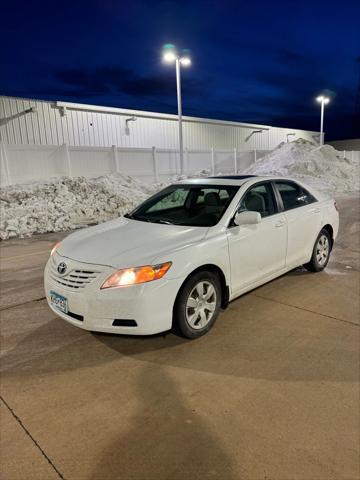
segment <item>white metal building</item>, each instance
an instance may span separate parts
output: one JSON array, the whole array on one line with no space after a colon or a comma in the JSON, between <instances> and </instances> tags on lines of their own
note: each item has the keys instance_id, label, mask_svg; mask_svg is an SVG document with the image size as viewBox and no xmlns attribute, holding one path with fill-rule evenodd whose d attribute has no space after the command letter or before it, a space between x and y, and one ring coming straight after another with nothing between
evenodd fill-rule
<instances>
[{"instance_id":1,"label":"white metal building","mask_svg":"<svg viewBox=\"0 0 360 480\"><path fill-rule=\"evenodd\" d=\"M40 145L57 145L107 147L114 145L120 147L155 148L178 149L178 138L177 115L105 107L56 101L52 102L2 96L0 100L0 132L2 141L7 144ZM300 137L313 141L318 141L318 132L307 131L218 120L190 117L184 117L183 127L184 131L184 147L197 150L215 148L215 149L266 150L272 149L280 143Z\"/></svg>"},{"instance_id":2,"label":"white metal building","mask_svg":"<svg viewBox=\"0 0 360 480\"><path fill-rule=\"evenodd\" d=\"M204 170L214 173L240 173L252 163L282 142L291 141L299 137L318 142L319 135L315 132L191 117L184 117L183 127L185 155L181 166L178 151L178 129L177 116L157 113L61 102L53 102L6 97L0 97L0 185L6 185L65 176L82 176L93 177L116 172L128 174L144 181L166 181L179 174L192 174Z\"/></svg>"}]
</instances>

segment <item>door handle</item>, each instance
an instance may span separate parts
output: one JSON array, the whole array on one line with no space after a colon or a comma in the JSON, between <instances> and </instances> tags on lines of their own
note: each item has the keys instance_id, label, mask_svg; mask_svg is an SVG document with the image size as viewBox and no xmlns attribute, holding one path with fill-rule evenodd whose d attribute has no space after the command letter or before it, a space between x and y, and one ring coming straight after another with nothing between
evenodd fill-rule
<instances>
[{"instance_id":1,"label":"door handle","mask_svg":"<svg viewBox=\"0 0 360 480\"><path fill-rule=\"evenodd\" d=\"M308 215L312 215L320 213L321 209L320 211L320 208L315 208L308 210Z\"/></svg>"},{"instance_id":2,"label":"door handle","mask_svg":"<svg viewBox=\"0 0 360 480\"><path fill-rule=\"evenodd\" d=\"M284 226L285 225L285 221L278 221L275 225L275 227L279 228Z\"/></svg>"}]
</instances>

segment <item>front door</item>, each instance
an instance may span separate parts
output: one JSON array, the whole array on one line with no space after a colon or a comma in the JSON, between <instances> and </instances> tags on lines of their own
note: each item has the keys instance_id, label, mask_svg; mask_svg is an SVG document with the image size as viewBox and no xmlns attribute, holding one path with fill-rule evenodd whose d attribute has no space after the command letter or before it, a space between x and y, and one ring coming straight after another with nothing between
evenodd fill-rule
<instances>
[{"instance_id":1,"label":"front door","mask_svg":"<svg viewBox=\"0 0 360 480\"><path fill-rule=\"evenodd\" d=\"M271 182L264 182L251 186L243 197L238 208L239 212L246 210L259 212L262 218L261 222L255 225L235 226L229 226L227 234L231 267L231 290L234 295L243 289L264 279L264 281L273 274L282 270L285 266L287 242L287 227L285 215L278 210Z\"/></svg>"}]
</instances>

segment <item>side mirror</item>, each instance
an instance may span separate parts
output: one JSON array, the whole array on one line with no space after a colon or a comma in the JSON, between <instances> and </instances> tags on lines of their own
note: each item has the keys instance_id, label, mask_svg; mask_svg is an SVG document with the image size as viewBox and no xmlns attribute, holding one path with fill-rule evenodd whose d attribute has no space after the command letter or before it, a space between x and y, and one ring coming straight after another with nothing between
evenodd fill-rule
<instances>
[{"instance_id":1,"label":"side mirror","mask_svg":"<svg viewBox=\"0 0 360 480\"><path fill-rule=\"evenodd\" d=\"M261 217L260 213L253 211L242 211L244 212L237 213L234 219L234 221L235 225L239 226L244 225L252 225L257 224L261 222Z\"/></svg>"}]
</instances>

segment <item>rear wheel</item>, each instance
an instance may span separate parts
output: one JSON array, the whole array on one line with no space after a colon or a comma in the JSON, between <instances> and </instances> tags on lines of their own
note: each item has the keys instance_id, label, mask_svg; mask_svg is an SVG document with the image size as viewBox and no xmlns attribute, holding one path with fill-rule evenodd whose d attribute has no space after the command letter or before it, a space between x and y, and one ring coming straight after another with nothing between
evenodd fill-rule
<instances>
[{"instance_id":1,"label":"rear wheel","mask_svg":"<svg viewBox=\"0 0 360 480\"><path fill-rule=\"evenodd\" d=\"M312 257L309 263L308 263L303 266L308 270L313 272L317 272L321 271L325 268L328 263L330 257L331 247L331 237L329 233L326 229L322 229L318 236L313 249Z\"/></svg>"},{"instance_id":2,"label":"rear wheel","mask_svg":"<svg viewBox=\"0 0 360 480\"><path fill-rule=\"evenodd\" d=\"M221 302L221 286L219 278L215 273L206 271L200 271L189 278L179 293L174 310L175 319L175 325L183 336L190 339L195 339L205 334L211 329L215 322L219 313Z\"/></svg>"}]
</instances>

